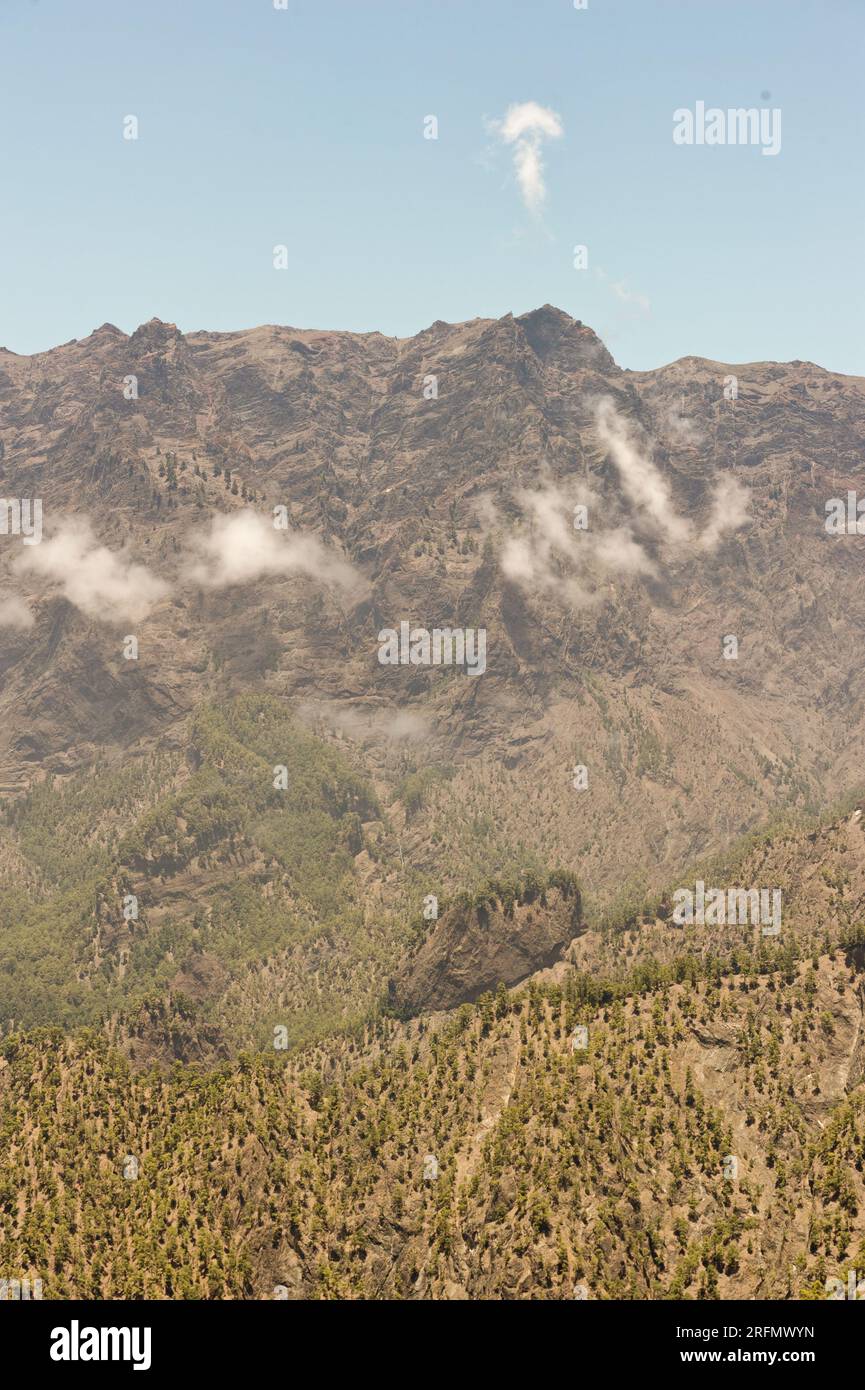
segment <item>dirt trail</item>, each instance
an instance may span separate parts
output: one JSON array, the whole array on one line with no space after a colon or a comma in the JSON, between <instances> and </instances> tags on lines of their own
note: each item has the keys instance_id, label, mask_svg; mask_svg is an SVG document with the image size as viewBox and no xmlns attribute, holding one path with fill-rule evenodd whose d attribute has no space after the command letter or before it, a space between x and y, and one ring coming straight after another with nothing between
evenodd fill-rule
<instances>
[{"instance_id":1,"label":"dirt trail","mask_svg":"<svg viewBox=\"0 0 865 1390\"><path fill-rule=\"evenodd\" d=\"M456 1167L456 1184L457 1188L470 1180L477 1168L485 1140L498 1122L513 1093L519 1069L519 1052L520 1046L518 1023L495 1053L491 1066L491 1072L484 1089L481 1106L482 1116L480 1125L472 1133L467 1144L458 1157Z\"/></svg>"}]
</instances>

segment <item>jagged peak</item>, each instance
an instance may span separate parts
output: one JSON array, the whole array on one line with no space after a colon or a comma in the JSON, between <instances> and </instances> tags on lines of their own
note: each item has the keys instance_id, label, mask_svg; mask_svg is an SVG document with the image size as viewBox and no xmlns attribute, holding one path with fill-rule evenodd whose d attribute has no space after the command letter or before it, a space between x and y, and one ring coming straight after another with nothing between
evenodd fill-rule
<instances>
[{"instance_id":1,"label":"jagged peak","mask_svg":"<svg viewBox=\"0 0 865 1390\"><path fill-rule=\"evenodd\" d=\"M596 333L581 321L547 302L541 307L518 316L514 321L522 329L529 344L538 357L546 361L557 359L562 367L591 365L616 370L616 363Z\"/></svg>"},{"instance_id":2,"label":"jagged peak","mask_svg":"<svg viewBox=\"0 0 865 1390\"><path fill-rule=\"evenodd\" d=\"M106 321L97 328L93 330L86 341L104 337L113 337L126 339L128 335L113 323Z\"/></svg>"},{"instance_id":3,"label":"jagged peak","mask_svg":"<svg viewBox=\"0 0 865 1390\"><path fill-rule=\"evenodd\" d=\"M544 322L553 323L558 323L564 326L575 323L582 327L580 321L575 320L565 311L547 302L538 308L517 316L516 321L524 324Z\"/></svg>"},{"instance_id":4,"label":"jagged peak","mask_svg":"<svg viewBox=\"0 0 865 1390\"><path fill-rule=\"evenodd\" d=\"M129 340L133 344L140 342L161 343L167 343L172 341L185 342L186 340L183 334L174 323L161 321L157 316L136 328Z\"/></svg>"}]
</instances>

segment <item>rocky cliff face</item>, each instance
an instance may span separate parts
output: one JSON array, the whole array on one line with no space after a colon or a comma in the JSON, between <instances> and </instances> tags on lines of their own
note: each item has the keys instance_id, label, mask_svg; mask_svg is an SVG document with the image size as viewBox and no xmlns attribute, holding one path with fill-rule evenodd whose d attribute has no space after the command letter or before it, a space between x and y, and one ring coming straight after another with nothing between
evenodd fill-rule
<instances>
[{"instance_id":1,"label":"rocky cliff face","mask_svg":"<svg viewBox=\"0 0 865 1390\"><path fill-rule=\"evenodd\" d=\"M555 964L578 933L581 925L581 901L578 889L569 885L565 891L555 888L508 900L491 889L478 900L461 903L443 914L415 954L407 960L396 978L390 982L389 999L397 1011L410 1015L424 1011L449 1010L501 985L513 986L538 971Z\"/></svg>"},{"instance_id":2,"label":"rocky cliff face","mask_svg":"<svg viewBox=\"0 0 865 1390\"><path fill-rule=\"evenodd\" d=\"M235 776L215 744L204 752L193 731L200 709L260 694L287 707L371 783L381 808L360 827L339 826L365 931L392 942L376 955L379 987L404 948L378 917L418 913L425 893L473 890L510 867L575 869L590 913L627 891L668 884L694 860L763 822L770 811L831 803L862 775L849 751L863 736L861 536L826 533L825 502L859 486L865 421L865 383L802 362L723 364L692 357L643 374L620 370L590 328L548 305L525 316L434 325L409 340L268 326L240 333L184 333L155 319L128 336L111 326L31 359L0 351L0 495L43 502L45 538L37 547L0 534L0 778L9 804L51 774L91 808L90 858L111 874L109 890L74 908L88 925L77 965L85 977L116 976L158 948L166 981L189 973L187 950L163 945L179 921L198 940L197 910L241 881L262 913L297 888L275 869L273 826L227 818L206 827L200 780ZM379 661L379 632L402 624L486 631L485 672ZM59 880L27 827L13 819L0 836L3 883L44 904ZM269 521L282 508L293 563L228 554L217 526L255 514ZM310 909L323 934L295 964L291 990L275 970L274 1009L316 974L331 929ZM202 824L190 855L164 852L185 836L184 788L191 777ZM134 931L118 917L124 883L146 909ZM285 760L277 742L257 748L261 779ZM153 839L124 860L130 830L141 823ZM109 792L107 777L135 783L126 799ZM345 963L341 991L357 992L355 964ZM251 1001L261 979L234 986Z\"/></svg>"},{"instance_id":3,"label":"rocky cliff face","mask_svg":"<svg viewBox=\"0 0 865 1390\"><path fill-rule=\"evenodd\" d=\"M117 632L32 577L36 626L3 629L3 776L9 786L29 779L33 769L88 765L97 746L130 747L138 739L167 738L212 681L207 656L216 649L236 683L253 684L269 674L283 691L378 708L420 708L435 726L431 752L476 756L489 748L520 765L556 737L545 717L556 703L584 705L567 737L598 738L614 754L589 677L624 701L662 746L654 791L669 821L676 744L726 740L732 753L744 712L756 734L739 762L745 779L764 761L770 792L787 769L813 785L843 775L845 761L832 743L843 725L849 735L860 714L858 537L830 538L823 528L825 500L857 485L865 424L865 384L804 363L728 365L690 358L650 373L621 372L592 331L549 306L518 318L433 326L409 340L267 327L235 334L187 334L154 320L128 337L107 324L85 339L28 359L0 351L0 485L8 498L42 498L47 532L71 514L87 514L97 537L113 550L125 545L169 586L141 627L148 649L133 673L118 663ZM370 594L342 606L322 592L312 624L310 583L282 575L204 595L181 576L185 541L214 514L286 506L293 526L317 533L364 572ZM593 499L588 531L609 536L610 561L587 577L590 603L546 573L525 578L501 568L501 544L534 518L523 494L547 484L560 488L565 504ZM669 488L669 515L703 522L717 478L732 475L751 491L747 520L710 552L633 499L596 424L600 399L610 400ZM401 617L424 624L483 621L489 632L489 669L481 684L455 681L441 690L428 671L382 669L375 660L377 629ZM620 527L628 524L654 567L634 575ZM237 649L251 622L267 629L268 651ZM7 569L22 545L4 536L0 548L4 585L22 587ZM728 630L740 638L739 664L721 662L721 639ZM726 799L710 757L706 803ZM568 555L554 551L549 568L568 578ZM740 780L744 820L759 798ZM736 374L738 399L724 400L724 381ZM767 701L778 718L758 719ZM495 555L480 554L489 534Z\"/></svg>"}]
</instances>

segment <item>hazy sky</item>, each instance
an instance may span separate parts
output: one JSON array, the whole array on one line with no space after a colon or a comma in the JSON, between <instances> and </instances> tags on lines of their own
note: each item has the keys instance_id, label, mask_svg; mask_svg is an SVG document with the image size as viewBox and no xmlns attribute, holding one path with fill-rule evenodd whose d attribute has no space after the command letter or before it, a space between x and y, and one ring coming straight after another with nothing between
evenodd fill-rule
<instances>
[{"instance_id":1,"label":"hazy sky","mask_svg":"<svg viewBox=\"0 0 865 1390\"><path fill-rule=\"evenodd\" d=\"M127 332L154 315L191 329L232 330L265 322L409 335L433 322L522 312L550 301L595 327L621 365L645 369L691 353L726 361L810 359L835 370L865 375L863 132L864 0L590 0L585 11L563 0L308 0L194 0L0 0L0 343L18 352L40 351L111 321ZM675 145L673 111L705 106L780 108L782 142L774 158L752 145ZM544 109L547 134L502 120L511 106L531 102ZM288 247L288 269L273 269L273 247ZM576 244L588 247L588 269L573 268ZM128 115L139 119L139 139L122 138ZM424 139L424 117L438 118L438 140Z\"/></svg>"}]
</instances>

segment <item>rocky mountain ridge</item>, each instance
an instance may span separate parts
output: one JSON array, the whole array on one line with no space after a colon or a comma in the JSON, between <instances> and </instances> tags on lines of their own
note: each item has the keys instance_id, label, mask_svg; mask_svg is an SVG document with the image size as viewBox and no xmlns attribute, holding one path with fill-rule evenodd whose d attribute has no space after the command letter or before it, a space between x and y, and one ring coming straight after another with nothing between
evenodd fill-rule
<instances>
[{"instance_id":1,"label":"rocky mountain ridge","mask_svg":"<svg viewBox=\"0 0 865 1390\"><path fill-rule=\"evenodd\" d=\"M128 336L107 324L85 339L28 359L0 353L0 493L43 500L45 535L37 547L0 535L0 772L8 815L0 837L0 900L15 923L60 920L68 1009L126 1006L129 980L232 993L238 1017L276 1023L284 1009L325 1007L330 1022L367 1007L406 957L425 896L476 892L492 878L562 868L578 875L587 919L669 884L701 857L733 843L778 810L813 811L839 799L860 776L850 752L863 733L861 537L826 533L825 502L857 486L865 427L865 383L805 363L728 365L691 357L649 373L623 372L589 328L550 306L525 315L433 326L410 339L266 327L239 333L191 333L153 320ZM273 797L273 779L302 728L317 741L302 757L365 779L364 809L331 817L317 792L321 838L303 848L296 839L308 802ZM378 632L404 623L485 628L486 671L380 664ZM227 752L210 722L257 698L291 718L265 718L265 736ZM334 855L358 936L349 938L309 856ZM6 1019L50 1018L54 983L10 999ZM211 949L253 917L262 925L245 942L229 967ZM138 926L122 916L129 893L140 901Z\"/></svg>"}]
</instances>

